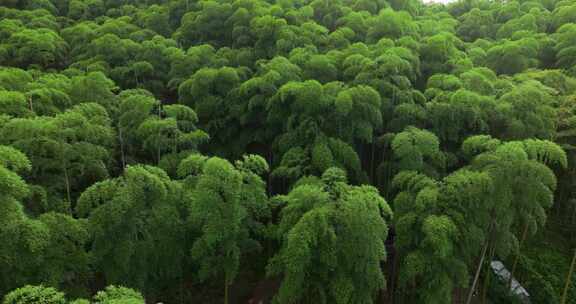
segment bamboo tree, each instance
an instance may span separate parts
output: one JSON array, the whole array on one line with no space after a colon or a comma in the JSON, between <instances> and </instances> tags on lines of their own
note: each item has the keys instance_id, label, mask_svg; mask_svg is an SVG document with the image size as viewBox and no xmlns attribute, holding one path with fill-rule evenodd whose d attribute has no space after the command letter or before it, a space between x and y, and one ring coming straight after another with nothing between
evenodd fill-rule
<instances>
[{"instance_id":1,"label":"bamboo tree","mask_svg":"<svg viewBox=\"0 0 576 304\"><path fill-rule=\"evenodd\" d=\"M169 287L173 280L180 277L180 269L186 265L186 252L190 246L185 235L195 233L194 229L187 229L185 222L189 201L185 196L179 183L172 181L164 171L155 167L139 165L137 166L128 166L120 177L106 180L96 183L83 192L76 205L75 212L77 216L87 219L92 235L92 242L89 244L93 263L103 272L110 284L127 284L142 289L148 286L147 293L153 295L163 288ZM118 250L119 245L123 250Z\"/></svg>"},{"instance_id":2,"label":"bamboo tree","mask_svg":"<svg viewBox=\"0 0 576 304\"><path fill-rule=\"evenodd\" d=\"M192 225L197 227L201 233L199 238L194 241L191 251L192 258L199 266L199 276L201 280L223 276L224 303L228 303L229 287L233 282L239 270L241 257L244 252L254 250L254 246L246 246L247 242L257 246L252 234L260 216L264 216L268 207L264 183L258 175L267 171L268 167L263 158L254 156L248 156L234 166L224 159L215 157L209 158L198 156L193 156L184 160L181 164L179 170L182 176L197 175L194 182L187 185L192 196L191 214L189 220Z\"/></svg>"},{"instance_id":3,"label":"bamboo tree","mask_svg":"<svg viewBox=\"0 0 576 304\"><path fill-rule=\"evenodd\" d=\"M378 291L386 285L380 264L385 258L385 248L384 243L387 233L386 221L393 215L386 202L378 193L376 189L369 186L348 186L344 171L336 168L330 168L323 174L321 179L304 180L287 195L278 197L285 204L275 235L281 243L281 250L268 262L268 275L282 275L283 281L275 300L279 303L293 303L297 301L303 303L373 303Z\"/></svg>"}]
</instances>

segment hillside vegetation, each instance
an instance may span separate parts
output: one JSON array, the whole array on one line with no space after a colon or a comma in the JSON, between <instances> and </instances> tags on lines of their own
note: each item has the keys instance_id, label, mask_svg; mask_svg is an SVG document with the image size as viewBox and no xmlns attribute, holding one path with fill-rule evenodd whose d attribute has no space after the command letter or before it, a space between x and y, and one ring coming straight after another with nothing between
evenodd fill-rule
<instances>
[{"instance_id":1,"label":"hillside vegetation","mask_svg":"<svg viewBox=\"0 0 576 304\"><path fill-rule=\"evenodd\" d=\"M397 304L516 303L507 285L490 272L489 261L501 260L530 294L533 304L576 304L576 272L570 267L576 245L576 0L463 0L448 4L423 4L421 0L0 0L0 298L7 304L76 304L199 303L354 304L393 303Z\"/></svg>"}]
</instances>

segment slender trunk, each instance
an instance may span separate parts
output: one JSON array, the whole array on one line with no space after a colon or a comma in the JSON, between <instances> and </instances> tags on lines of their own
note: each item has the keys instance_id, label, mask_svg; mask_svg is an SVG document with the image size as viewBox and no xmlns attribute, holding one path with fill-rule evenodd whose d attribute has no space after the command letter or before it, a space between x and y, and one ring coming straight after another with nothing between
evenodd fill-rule
<instances>
[{"instance_id":1,"label":"slender trunk","mask_svg":"<svg viewBox=\"0 0 576 304\"><path fill-rule=\"evenodd\" d=\"M172 154L176 155L178 152L178 143L180 135L180 133L177 129L174 139L172 149Z\"/></svg>"},{"instance_id":2,"label":"slender trunk","mask_svg":"<svg viewBox=\"0 0 576 304\"><path fill-rule=\"evenodd\" d=\"M489 242L490 241L487 241L482 251L481 257L477 267L474 279L471 287L468 293L466 304L470 304L480 275L482 267L486 254Z\"/></svg>"},{"instance_id":3,"label":"slender trunk","mask_svg":"<svg viewBox=\"0 0 576 304\"><path fill-rule=\"evenodd\" d=\"M389 292L391 297L391 303L395 303L395 295L397 291L397 283L396 285L397 279L397 271L398 267L399 259L397 252L394 252L392 270L391 283L391 287Z\"/></svg>"},{"instance_id":4,"label":"slender trunk","mask_svg":"<svg viewBox=\"0 0 576 304\"><path fill-rule=\"evenodd\" d=\"M480 278L480 274L482 271L482 264L484 264L484 259L486 256L486 252L488 251L488 247L492 241L493 235L492 237L492 233L494 230L494 226L495 224L493 220L490 224L490 232L488 232L488 240L486 240L486 243L482 249L482 253L480 256L480 262L478 262L478 267L476 267L476 273L474 276L474 281L472 281L472 285L470 288L466 302L466 304L470 304L472 301L472 296L474 295L474 291L476 288L476 284L478 284L478 279ZM493 216L493 211L492 214Z\"/></svg>"},{"instance_id":5,"label":"slender trunk","mask_svg":"<svg viewBox=\"0 0 576 304\"><path fill-rule=\"evenodd\" d=\"M33 105L32 96L31 96L28 98L30 111L34 112Z\"/></svg>"},{"instance_id":6,"label":"slender trunk","mask_svg":"<svg viewBox=\"0 0 576 304\"><path fill-rule=\"evenodd\" d=\"M487 300L488 288L490 284L491 273L490 268L490 264L492 261L494 257L495 253L495 246L496 245L492 244L490 250L490 254L488 264L488 272L484 275L486 276L483 288L482 295L482 304L486 304Z\"/></svg>"},{"instance_id":7,"label":"slender trunk","mask_svg":"<svg viewBox=\"0 0 576 304\"><path fill-rule=\"evenodd\" d=\"M160 144L161 138L161 128L158 129L157 146L157 165L161 164L160 163L161 153L161 146L160 148L161 142ZM158 109L158 118L159 122L161 120L162 102L163 101L159 100Z\"/></svg>"},{"instance_id":8,"label":"slender trunk","mask_svg":"<svg viewBox=\"0 0 576 304\"><path fill-rule=\"evenodd\" d=\"M371 158L369 168L370 166L370 178L372 185L375 185L375 172L374 167L375 149L375 140L373 137L371 145Z\"/></svg>"},{"instance_id":9,"label":"slender trunk","mask_svg":"<svg viewBox=\"0 0 576 304\"><path fill-rule=\"evenodd\" d=\"M268 195L271 196L273 192L273 188L271 174L271 169L267 174L267 185ZM269 148L268 155L268 164L269 168L272 168L272 154L271 148Z\"/></svg>"},{"instance_id":10,"label":"slender trunk","mask_svg":"<svg viewBox=\"0 0 576 304\"><path fill-rule=\"evenodd\" d=\"M119 137L121 153L122 168L124 169L126 166L126 160L124 148L124 144L122 132L122 128L120 127L118 128L119 132Z\"/></svg>"},{"instance_id":11,"label":"slender trunk","mask_svg":"<svg viewBox=\"0 0 576 304\"><path fill-rule=\"evenodd\" d=\"M517 254L515 256L512 268L508 282L508 291L510 291L512 284L513 277L516 270L517 264L519 259L522 246L527 236L528 228L528 223L526 223L523 231Z\"/></svg>"},{"instance_id":12,"label":"slender trunk","mask_svg":"<svg viewBox=\"0 0 576 304\"><path fill-rule=\"evenodd\" d=\"M178 296L179 300L179 304L184 304L184 288L185 280L183 271L183 267L178 267L179 273L179 294Z\"/></svg>"},{"instance_id":13,"label":"slender trunk","mask_svg":"<svg viewBox=\"0 0 576 304\"><path fill-rule=\"evenodd\" d=\"M63 168L65 180L65 184L67 193L67 198L69 203L72 204L71 198L71 194L70 183L68 174L66 166L64 164Z\"/></svg>"},{"instance_id":14,"label":"slender trunk","mask_svg":"<svg viewBox=\"0 0 576 304\"><path fill-rule=\"evenodd\" d=\"M224 290L224 304L228 304L229 298L229 289L228 278L226 275Z\"/></svg>"},{"instance_id":15,"label":"slender trunk","mask_svg":"<svg viewBox=\"0 0 576 304\"><path fill-rule=\"evenodd\" d=\"M565 285L562 297L561 304L566 304L567 302L568 296L568 292L571 282L572 277L574 273L576 266L576 250L575 248L574 254L570 268L567 276Z\"/></svg>"},{"instance_id":16,"label":"slender trunk","mask_svg":"<svg viewBox=\"0 0 576 304\"><path fill-rule=\"evenodd\" d=\"M576 203L574 204L573 205L573 209L571 221L571 224L575 224L574 223L576 219Z\"/></svg>"}]
</instances>

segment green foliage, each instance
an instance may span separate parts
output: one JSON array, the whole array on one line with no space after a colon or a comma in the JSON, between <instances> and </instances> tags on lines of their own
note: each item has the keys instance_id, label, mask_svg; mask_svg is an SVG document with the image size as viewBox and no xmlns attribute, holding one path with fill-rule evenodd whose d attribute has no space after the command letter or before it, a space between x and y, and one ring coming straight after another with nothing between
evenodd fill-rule
<instances>
[{"instance_id":1,"label":"green foliage","mask_svg":"<svg viewBox=\"0 0 576 304\"><path fill-rule=\"evenodd\" d=\"M68 302L65 297L64 293L60 292L53 288L40 285L35 286L27 285L26 286L16 289L7 294L2 303L7 304L64 304L68 303L79 304L95 303L98 304L141 304L145 303L143 296L138 292L129 288L111 285L100 291L93 297L93 303L85 299L78 299Z\"/></svg>"},{"instance_id":2,"label":"green foliage","mask_svg":"<svg viewBox=\"0 0 576 304\"><path fill-rule=\"evenodd\" d=\"M112 286L114 285L106 287L104 291L99 291L94 297L94 303L103 304L112 304L116 303L125 304L133 304L144 303L144 299L140 293L132 289L120 286Z\"/></svg>"},{"instance_id":3,"label":"green foliage","mask_svg":"<svg viewBox=\"0 0 576 304\"><path fill-rule=\"evenodd\" d=\"M206 159L195 156L184 160L179 169L181 173L199 175L191 192L192 198L189 221L192 226L198 227L200 234L199 238L194 241L191 248L191 257L199 266L199 277L202 281L209 278L223 276L225 288L233 282L239 270L240 264L240 258L242 254L259 248L259 244L255 238L264 231L259 221L270 216L267 197L264 188L265 184L258 175L264 173L269 169L266 161L258 156L250 155L245 157L234 166L224 159L215 157Z\"/></svg>"},{"instance_id":4,"label":"green foliage","mask_svg":"<svg viewBox=\"0 0 576 304\"><path fill-rule=\"evenodd\" d=\"M346 183L345 172L336 168L329 168L322 176L322 184L303 184L295 188L286 196L281 198L286 204L277 227L277 236L282 245L278 254L272 258L267 268L270 275L282 274L283 282L275 299L276 303L310 302L333 303L372 303L376 291L384 287L385 279L379 265L385 258L384 242L387 234L387 223L393 215L384 199L380 196L375 188L368 186L351 186Z\"/></svg>"},{"instance_id":5,"label":"green foliage","mask_svg":"<svg viewBox=\"0 0 576 304\"><path fill-rule=\"evenodd\" d=\"M576 50L574 47L574 42L576 39L576 24L570 23L564 25L558 29L557 33L558 37L557 42L555 47L557 52L556 59L557 57L557 65L562 68L569 69L573 70L573 67L576 61Z\"/></svg>"},{"instance_id":6,"label":"green foliage","mask_svg":"<svg viewBox=\"0 0 576 304\"><path fill-rule=\"evenodd\" d=\"M7 294L4 299L3 303L6 304L65 304L66 300L63 293L58 291L53 288L41 286L34 286L28 285L21 288L15 290Z\"/></svg>"},{"instance_id":7,"label":"green foliage","mask_svg":"<svg viewBox=\"0 0 576 304\"><path fill-rule=\"evenodd\" d=\"M43 262L43 251L51 245L48 239L50 233L47 227L40 222L29 218L24 212L22 202L30 193L29 187L17 173L30 170L30 162L23 153L13 148L1 145L0 154L1 159L0 166L0 198L3 202L0 206L0 237L4 241L0 253L3 258L0 262L0 291L5 292L22 285L36 275ZM21 297L16 293L14 299ZM22 294L25 298L26 291ZM37 292L31 290L32 294Z\"/></svg>"},{"instance_id":8,"label":"green foliage","mask_svg":"<svg viewBox=\"0 0 576 304\"><path fill-rule=\"evenodd\" d=\"M487 172L494 181L493 208L498 224L495 228L497 232L496 246L501 256L506 256L510 250L515 250L516 238L510 230L514 227L527 227L530 233L534 234L539 227L543 227L546 221L546 210L552 207L553 201L553 192L556 188L556 178L553 172L548 166L566 166L566 154L557 145L547 141L537 140L531 140L507 142L499 144L486 137L479 138L473 137L465 141L464 148L469 151L475 151L488 150L475 157L471 163L471 169ZM485 143L490 143L489 147Z\"/></svg>"},{"instance_id":9,"label":"green foliage","mask_svg":"<svg viewBox=\"0 0 576 304\"><path fill-rule=\"evenodd\" d=\"M7 43L10 46L7 50L7 59L10 58L11 65L27 67L35 64L46 67L57 66L62 65L66 55L67 44L57 33L49 29L43 28L38 29L24 29L14 33L8 38Z\"/></svg>"},{"instance_id":10,"label":"green foliage","mask_svg":"<svg viewBox=\"0 0 576 304\"><path fill-rule=\"evenodd\" d=\"M470 203L482 204L491 187L489 178L469 172L456 172L441 181L435 181L419 173L411 171L403 171L394 178L393 185L401 190L394 200L395 226L398 237L396 245L400 254L400 261L403 269L399 277L401 285L405 288L418 286L422 292L409 296L415 300L430 303L444 303L451 300L453 287L466 286L468 275L467 258L479 247L477 242L482 240L483 235L481 234L482 223L467 222L468 213L474 211L474 206ZM461 206L459 202L466 203Z\"/></svg>"},{"instance_id":11,"label":"green foliage","mask_svg":"<svg viewBox=\"0 0 576 304\"><path fill-rule=\"evenodd\" d=\"M1 139L3 143L9 144L25 152L30 159L32 164L30 179L33 183L44 186L50 194L50 210L66 211L69 207L73 196L92 183L108 176L108 165L111 157L109 150L113 145L114 135L107 113L100 105L86 103L77 106L53 117L45 116L41 117L12 119L0 129Z\"/></svg>"},{"instance_id":12,"label":"green foliage","mask_svg":"<svg viewBox=\"0 0 576 304\"><path fill-rule=\"evenodd\" d=\"M105 274L109 282L115 284L123 284L140 288L147 286L154 286L159 289L171 280L181 277L181 270L186 264L186 238L187 228L184 220L187 213L187 202L179 184L171 180L164 171L155 167L138 165L127 167L121 177L96 183L82 193L75 208L76 214L88 220L91 243L91 252L95 263ZM162 248L172 248L168 252ZM150 293L156 289L149 289Z\"/></svg>"},{"instance_id":13,"label":"green foliage","mask_svg":"<svg viewBox=\"0 0 576 304\"><path fill-rule=\"evenodd\" d=\"M202 235L193 245L191 253L193 259L199 262L201 280L215 275L224 274L226 286L231 284L238 272L241 250L239 244L247 238L246 232L242 225L246 212L240 202L240 190L242 183L240 174L236 171L232 165L225 160L217 158L212 158L207 160L203 167L203 174L197 182L194 197L194 206L192 210L192 219L201 223Z\"/></svg>"},{"instance_id":14,"label":"green foliage","mask_svg":"<svg viewBox=\"0 0 576 304\"><path fill-rule=\"evenodd\" d=\"M399 165L400 170L422 170L424 166L424 162L425 158L429 158L436 157L440 152L438 138L432 133L428 131L419 129L412 127L408 127L406 130L396 135L391 143L392 149L399 162L398 167Z\"/></svg>"},{"instance_id":15,"label":"green foliage","mask_svg":"<svg viewBox=\"0 0 576 304\"><path fill-rule=\"evenodd\" d=\"M377 298L402 298L403 303L448 303L469 288L483 251L509 263L507 256L519 257L518 272L538 302L557 302L561 278L544 272L563 272L562 252L551 258L543 245L543 262L559 266L552 271L535 266L530 239L541 233L557 236L575 229L576 152L576 6L572 0L454 1L448 4L425 3L418 0L0 0L0 296L22 286L39 293L49 287L59 288L79 303L85 303L95 285L118 284L140 290L143 296L122 287L109 287L91 301L107 303L188 303L266 301L274 297L278 303L372 303ZM386 245L397 250L388 264L383 264L388 224L396 231ZM382 196L394 201L395 222Z\"/></svg>"}]
</instances>

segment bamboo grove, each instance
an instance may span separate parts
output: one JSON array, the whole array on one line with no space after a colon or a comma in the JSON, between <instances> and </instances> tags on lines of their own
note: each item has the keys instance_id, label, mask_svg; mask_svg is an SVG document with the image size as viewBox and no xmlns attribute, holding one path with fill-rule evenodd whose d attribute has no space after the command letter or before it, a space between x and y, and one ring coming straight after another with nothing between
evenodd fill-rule
<instances>
[{"instance_id":1,"label":"bamboo grove","mask_svg":"<svg viewBox=\"0 0 576 304\"><path fill-rule=\"evenodd\" d=\"M501 259L531 294L533 303L576 304L576 191L576 0L463 0L447 4L425 4L418 0L0 0L0 299L6 304L260 303L292 304L301 303L372 304L516 303L507 285L492 273L489 262Z\"/></svg>"}]
</instances>

